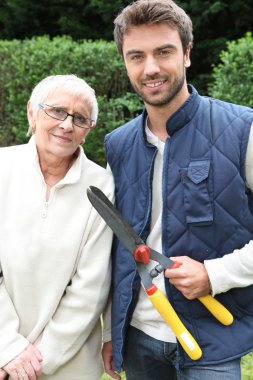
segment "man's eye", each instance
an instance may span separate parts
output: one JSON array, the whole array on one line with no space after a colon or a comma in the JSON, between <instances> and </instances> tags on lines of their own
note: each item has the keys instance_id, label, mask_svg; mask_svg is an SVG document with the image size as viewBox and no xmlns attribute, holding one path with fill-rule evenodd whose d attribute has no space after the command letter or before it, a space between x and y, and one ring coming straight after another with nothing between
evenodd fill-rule
<instances>
[{"instance_id":1,"label":"man's eye","mask_svg":"<svg viewBox=\"0 0 253 380\"><path fill-rule=\"evenodd\" d=\"M168 50L161 50L159 53L159 55L164 56L166 56L170 54L170 51Z\"/></svg>"},{"instance_id":2,"label":"man's eye","mask_svg":"<svg viewBox=\"0 0 253 380\"><path fill-rule=\"evenodd\" d=\"M131 60L135 61L133 60L139 60L143 57L140 55L133 55L132 57L131 55Z\"/></svg>"}]
</instances>

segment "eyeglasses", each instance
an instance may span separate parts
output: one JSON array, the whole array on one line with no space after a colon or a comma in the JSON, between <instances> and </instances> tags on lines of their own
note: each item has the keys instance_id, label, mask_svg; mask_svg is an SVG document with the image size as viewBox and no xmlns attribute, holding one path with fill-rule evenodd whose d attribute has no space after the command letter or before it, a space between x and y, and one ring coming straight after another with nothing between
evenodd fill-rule
<instances>
[{"instance_id":1,"label":"eyeglasses","mask_svg":"<svg viewBox=\"0 0 253 380\"><path fill-rule=\"evenodd\" d=\"M47 115L57 120L64 121L70 115L73 119L73 124L81 128L89 129L95 127L95 121L79 114L71 114L67 112L61 108L52 106L46 104L40 103L39 106Z\"/></svg>"}]
</instances>

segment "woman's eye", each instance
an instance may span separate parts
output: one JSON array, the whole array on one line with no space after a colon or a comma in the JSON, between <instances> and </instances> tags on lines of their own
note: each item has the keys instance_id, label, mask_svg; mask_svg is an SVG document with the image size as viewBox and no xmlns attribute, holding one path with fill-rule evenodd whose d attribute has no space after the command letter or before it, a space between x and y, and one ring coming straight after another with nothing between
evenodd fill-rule
<instances>
[{"instance_id":1,"label":"woman's eye","mask_svg":"<svg viewBox=\"0 0 253 380\"><path fill-rule=\"evenodd\" d=\"M75 119L80 122L84 123L86 120L86 118L81 115L77 115L79 114L75 115Z\"/></svg>"},{"instance_id":2,"label":"woman's eye","mask_svg":"<svg viewBox=\"0 0 253 380\"><path fill-rule=\"evenodd\" d=\"M52 110L56 113L54 114L61 115L65 115L66 113L63 109L59 108L55 108Z\"/></svg>"}]
</instances>

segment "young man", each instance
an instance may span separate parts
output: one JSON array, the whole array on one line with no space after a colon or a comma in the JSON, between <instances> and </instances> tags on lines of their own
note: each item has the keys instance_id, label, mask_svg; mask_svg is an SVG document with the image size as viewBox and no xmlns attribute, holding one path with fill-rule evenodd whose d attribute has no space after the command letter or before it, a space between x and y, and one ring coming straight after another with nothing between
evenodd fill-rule
<instances>
[{"instance_id":1,"label":"young man","mask_svg":"<svg viewBox=\"0 0 253 380\"><path fill-rule=\"evenodd\" d=\"M105 141L107 160L115 178L116 190L116 206L145 242L154 249L181 263L180 268L167 270L153 281L164 291L187 328L197 340L203 352L202 357L196 361L191 360L177 343L174 334L153 307L141 286L132 257L119 242L115 241L113 255L112 322L112 342L105 343L103 351L105 370L116 379L120 378L114 371L124 366L128 380L169 380L179 378L185 380L240 380L240 357L253 349L253 272L253 216L250 206L252 199L252 168L253 136L250 132L253 121L253 110L246 107L231 104L199 95L195 88L186 82L186 70L190 65L190 51L193 43L192 24L186 13L171 0L138 0L121 11L115 21L114 35L118 49L124 60L129 78L137 94L143 99L145 107L143 114L107 135ZM222 326L196 298L210 293L220 294L217 298L233 313L234 321L231 326Z\"/></svg>"}]
</instances>

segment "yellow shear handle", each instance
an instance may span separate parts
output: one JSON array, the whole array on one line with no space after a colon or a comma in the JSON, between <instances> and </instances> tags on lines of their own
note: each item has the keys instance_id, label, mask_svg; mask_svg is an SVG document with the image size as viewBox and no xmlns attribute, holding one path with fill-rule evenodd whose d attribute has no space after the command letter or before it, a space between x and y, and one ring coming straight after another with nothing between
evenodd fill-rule
<instances>
[{"instance_id":1,"label":"yellow shear handle","mask_svg":"<svg viewBox=\"0 0 253 380\"><path fill-rule=\"evenodd\" d=\"M170 303L163 293L153 284L149 289L146 289L147 294L154 307L155 307L162 317L172 329L183 348L192 360L198 360L202 356L202 352L199 346L193 337L186 328L178 316Z\"/></svg>"},{"instance_id":2,"label":"yellow shear handle","mask_svg":"<svg viewBox=\"0 0 253 380\"><path fill-rule=\"evenodd\" d=\"M205 295L207 296L198 297L198 299L210 312L220 323L227 326L232 324L233 322L233 316L220 302L210 295Z\"/></svg>"}]
</instances>

